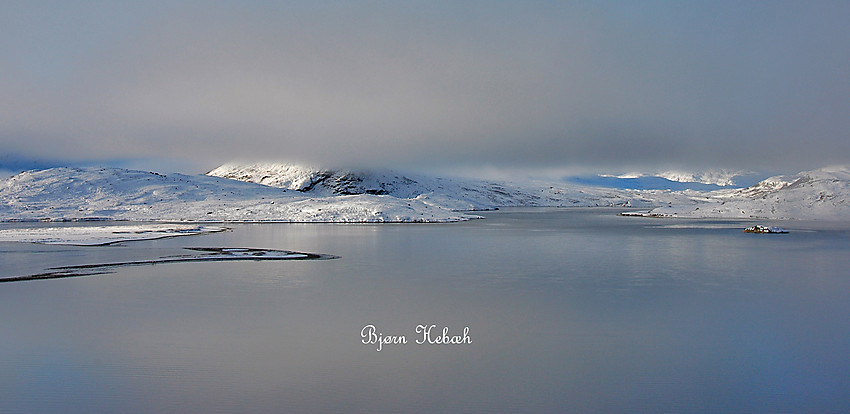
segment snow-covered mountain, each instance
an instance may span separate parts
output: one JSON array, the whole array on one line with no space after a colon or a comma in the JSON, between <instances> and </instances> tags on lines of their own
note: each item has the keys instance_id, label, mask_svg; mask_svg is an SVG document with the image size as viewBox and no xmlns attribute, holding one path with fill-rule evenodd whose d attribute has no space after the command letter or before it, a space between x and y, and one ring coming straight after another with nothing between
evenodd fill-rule
<instances>
[{"instance_id":1,"label":"snow-covered mountain","mask_svg":"<svg viewBox=\"0 0 850 414\"><path fill-rule=\"evenodd\" d=\"M756 174L750 171L738 170L717 169L719 170L702 170L698 171L670 170L656 173L655 175L673 181L687 183L694 183L711 184L726 187L740 186L745 178Z\"/></svg>"},{"instance_id":2,"label":"snow-covered mountain","mask_svg":"<svg viewBox=\"0 0 850 414\"><path fill-rule=\"evenodd\" d=\"M268 186L322 195L341 195L364 194L389 195L402 198L412 198L423 193L422 185L415 180L388 170L370 171L356 171L345 169L331 169L283 163L264 163L242 164L228 163L212 170L206 175L260 184Z\"/></svg>"},{"instance_id":3,"label":"snow-covered mountain","mask_svg":"<svg viewBox=\"0 0 850 414\"><path fill-rule=\"evenodd\" d=\"M609 174L570 176L562 179L566 182L582 185L609 188L645 190L663 190L682 191L686 190L711 191L729 188L740 188L752 185L767 176L758 173L742 170L728 170L720 169L695 171L673 170L650 172L634 172L622 174Z\"/></svg>"},{"instance_id":4,"label":"snow-covered mountain","mask_svg":"<svg viewBox=\"0 0 850 414\"><path fill-rule=\"evenodd\" d=\"M164 174L114 168L62 168L23 172L0 183L0 220L84 220L105 219L151 221L264 221L319 222L439 222L465 220L470 216L424 202L380 195L314 196L251 183L200 175Z\"/></svg>"},{"instance_id":5,"label":"snow-covered mountain","mask_svg":"<svg viewBox=\"0 0 850 414\"><path fill-rule=\"evenodd\" d=\"M661 216L686 217L751 218L850 220L850 166L835 166L796 174L770 177L750 187L732 190L723 190L691 196L690 201L654 209L649 214Z\"/></svg>"},{"instance_id":6,"label":"snow-covered mountain","mask_svg":"<svg viewBox=\"0 0 850 414\"><path fill-rule=\"evenodd\" d=\"M362 194L385 195L405 199L414 199L454 210L485 210L500 207L525 206L638 206L651 205L650 201L641 199L634 194L621 191L562 184L531 182L516 183L478 180L447 179L415 174L402 174L387 170L359 170L314 168L282 163L266 163L238 164L233 163L223 165L207 173L212 176L256 183L322 196Z\"/></svg>"},{"instance_id":7,"label":"snow-covered mountain","mask_svg":"<svg viewBox=\"0 0 850 414\"><path fill-rule=\"evenodd\" d=\"M607 175L587 175L585 176L573 176L564 178L565 182L579 185L609 188L636 190L659 190L682 191L686 190L707 191L712 191L726 188L715 184L707 184L696 182L680 182L657 176L623 177L618 177Z\"/></svg>"}]
</instances>

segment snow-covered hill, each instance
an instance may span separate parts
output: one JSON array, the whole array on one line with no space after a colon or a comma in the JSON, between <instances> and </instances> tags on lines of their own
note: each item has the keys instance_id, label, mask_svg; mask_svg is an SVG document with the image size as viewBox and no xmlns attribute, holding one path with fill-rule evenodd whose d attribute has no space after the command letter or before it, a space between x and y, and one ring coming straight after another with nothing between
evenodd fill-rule
<instances>
[{"instance_id":1,"label":"snow-covered hill","mask_svg":"<svg viewBox=\"0 0 850 414\"><path fill-rule=\"evenodd\" d=\"M363 194L385 195L405 199L415 199L437 206L458 210L484 210L502 207L525 206L648 206L653 203L649 200L643 200L631 192L572 185L535 182L516 183L476 180L447 179L421 175L401 174L387 170L359 170L315 168L281 163L255 163L251 164L225 164L206 174L212 176L256 183L320 196Z\"/></svg>"},{"instance_id":2,"label":"snow-covered hill","mask_svg":"<svg viewBox=\"0 0 850 414\"><path fill-rule=\"evenodd\" d=\"M113 168L63 168L23 172L0 183L0 220L86 220L103 219L153 221L261 221L310 222L438 222L466 220L469 216L417 200L410 200L378 195L316 196L250 183L201 175L164 174Z\"/></svg>"},{"instance_id":3,"label":"snow-covered hill","mask_svg":"<svg viewBox=\"0 0 850 414\"><path fill-rule=\"evenodd\" d=\"M653 209L650 214L660 216L688 217L746 218L799 219L850 220L850 166L838 166L804 172L794 175L776 176L768 178L750 187L733 190L724 190L701 194L689 197L690 201Z\"/></svg>"},{"instance_id":4,"label":"snow-covered hill","mask_svg":"<svg viewBox=\"0 0 850 414\"><path fill-rule=\"evenodd\" d=\"M656 173L655 175L673 181L685 183L691 182L695 183L710 184L727 187L734 186L739 186L743 180L754 175L754 173L748 171L719 169L720 170L705 170L695 171L673 170L664 171Z\"/></svg>"}]
</instances>

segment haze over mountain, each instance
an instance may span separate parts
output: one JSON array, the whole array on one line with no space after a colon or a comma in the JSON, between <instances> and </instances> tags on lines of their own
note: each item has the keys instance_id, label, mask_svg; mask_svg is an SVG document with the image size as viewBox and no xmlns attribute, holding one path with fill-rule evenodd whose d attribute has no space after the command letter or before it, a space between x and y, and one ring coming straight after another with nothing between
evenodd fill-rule
<instances>
[{"instance_id":1,"label":"haze over mountain","mask_svg":"<svg viewBox=\"0 0 850 414\"><path fill-rule=\"evenodd\" d=\"M732 171L720 169L716 170L689 171L675 170L646 173L629 173L614 175L610 174L578 175L565 177L563 181L583 185L612 188L648 190L672 190L677 191L688 190L711 191L729 188L741 188L750 186L755 184L769 175L746 171Z\"/></svg>"}]
</instances>

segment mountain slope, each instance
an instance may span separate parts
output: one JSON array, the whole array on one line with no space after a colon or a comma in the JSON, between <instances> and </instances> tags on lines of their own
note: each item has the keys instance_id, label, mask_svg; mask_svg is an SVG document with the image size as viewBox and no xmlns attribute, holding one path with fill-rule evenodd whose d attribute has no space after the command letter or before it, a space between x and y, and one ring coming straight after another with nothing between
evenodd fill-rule
<instances>
[{"instance_id":1,"label":"mountain slope","mask_svg":"<svg viewBox=\"0 0 850 414\"><path fill-rule=\"evenodd\" d=\"M776 176L768 178L750 187L741 189L717 191L691 198L691 203L683 203L654 209L649 213L654 215L682 217L753 218L850 220L850 168L846 166L838 166L803 172L795 175Z\"/></svg>"},{"instance_id":2,"label":"mountain slope","mask_svg":"<svg viewBox=\"0 0 850 414\"><path fill-rule=\"evenodd\" d=\"M359 195L336 197L312 197L308 195L255 184L201 175L193 176L178 174L163 175L155 173L114 168L63 168L23 172L0 183L0 220L81 220L104 219L158 221L280 221L303 222L382 222L451 221L464 220L471 217L416 200L404 200L392 197L373 195Z\"/></svg>"},{"instance_id":3,"label":"mountain slope","mask_svg":"<svg viewBox=\"0 0 850 414\"><path fill-rule=\"evenodd\" d=\"M525 206L615 206L650 205L648 200L642 200L634 194L622 191L562 184L526 182L519 184L514 183L476 180L446 179L420 175L400 174L389 170L361 171L304 167L292 164L272 163L257 163L253 164L225 164L206 174L212 176L250 182L319 195L379 194L405 199L413 199L455 210L484 210L502 207Z\"/></svg>"}]
</instances>

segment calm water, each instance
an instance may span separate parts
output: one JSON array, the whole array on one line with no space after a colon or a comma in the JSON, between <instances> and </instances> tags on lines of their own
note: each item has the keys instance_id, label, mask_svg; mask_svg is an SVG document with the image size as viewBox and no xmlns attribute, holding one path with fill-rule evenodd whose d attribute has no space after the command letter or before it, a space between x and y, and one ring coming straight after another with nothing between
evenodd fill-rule
<instances>
[{"instance_id":1,"label":"calm water","mask_svg":"<svg viewBox=\"0 0 850 414\"><path fill-rule=\"evenodd\" d=\"M0 412L777 412L848 412L850 403L850 232L804 223L776 223L793 231L785 235L752 235L740 231L750 223L625 218L608 209L542 210L486 212L487 220L442 225L233 225L233 232L102 247L70 247L0 244L0 276L21 275L55 265L106 262L172 251L184 246L269 248L335 254L340 260L312 261L165 264L121 268L112 274L65 279L0 284ZM446 326L457 336L468 326L471 345L416 345L418 324ZM363 345L360 332L369 323L386 335L405 335L407 345Z\"/></svg>"}]
</instances>

